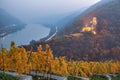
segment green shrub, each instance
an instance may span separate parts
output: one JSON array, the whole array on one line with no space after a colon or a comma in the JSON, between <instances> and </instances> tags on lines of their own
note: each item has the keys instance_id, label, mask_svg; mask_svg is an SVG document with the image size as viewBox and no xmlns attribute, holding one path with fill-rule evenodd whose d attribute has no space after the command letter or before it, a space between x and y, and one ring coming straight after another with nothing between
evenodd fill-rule
<instances>
[{"instance_id":1,"label":"green shrub","mask_svg":"<svg viewBox=\"0 0 120 80\"><path fill-rule=\"evenodd\" d=\"M90 79L93 80L107 80L107 77L102 75L95 75Z\"/></svg>"},{"instance_id":2,"label":"green shrub","mask_svg":"<svg viewBox=\"0 0 120 80\"><path fill-rule=\"evenodd\" d=\"M4 74L0 72L0 80L16 80L16 78L10 75L6 74Z\"/></svg>"},{"instance_id":3,"label":"green shrub","mask_svg":"<svg viewBox=\"0 0 120 80\"><path fill-rule=\"evenodd\" d=\"M111 79L114 80L120 80L120 73L118 74L117 75L117 76Z\"/></svg>"}]
</instances>

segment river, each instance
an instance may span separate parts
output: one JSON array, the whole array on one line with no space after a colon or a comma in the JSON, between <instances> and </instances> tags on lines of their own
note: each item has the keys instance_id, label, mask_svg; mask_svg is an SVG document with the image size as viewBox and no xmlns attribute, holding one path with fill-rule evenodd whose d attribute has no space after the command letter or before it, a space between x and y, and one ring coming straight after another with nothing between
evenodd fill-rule
<instances>
[{"instance_id":1,"label":"river","mask_svg":"<svg viewBox=\"0 0 120 80\"><path fill-rule=\"evenodd\" d=\"M50 28L48 28L40 24L27 24L29 25L25 25L27 26L23 29L14 33L8 35L1 39L0 40L0 44L2 44L4 48L5 46L8 50L10 47L11 40L12 41L14 41L18 47L20 45L25 45L30 44L28 43L32 40L39 40L45 37L49 34L50 30Z\"/></svg>"}]
</instances>

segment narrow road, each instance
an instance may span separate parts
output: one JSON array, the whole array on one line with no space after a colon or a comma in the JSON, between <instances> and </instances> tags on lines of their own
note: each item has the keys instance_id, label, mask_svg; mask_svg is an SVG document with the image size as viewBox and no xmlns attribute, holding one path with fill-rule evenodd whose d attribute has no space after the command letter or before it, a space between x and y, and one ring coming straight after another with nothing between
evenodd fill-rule
<instances>
[{"instance_id":1,"label":"narrow road","mask_svg":"<svg viewBox=\"0 0 120 80\"><path fill-rule=\"evenodd\" d=\"M56 35L58 31L58 27L56 25L56 32L47 39L44 41L49 41L50 40Z\"/></svg>"}]
</instances>

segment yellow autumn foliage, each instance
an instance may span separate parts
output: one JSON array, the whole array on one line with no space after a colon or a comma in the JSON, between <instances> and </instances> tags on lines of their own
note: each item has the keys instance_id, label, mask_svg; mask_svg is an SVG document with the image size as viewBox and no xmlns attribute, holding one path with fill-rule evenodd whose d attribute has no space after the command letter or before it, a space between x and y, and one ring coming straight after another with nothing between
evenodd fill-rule
<instances>
[{"instance_id":1,"label":"yellow autumn foliage","mask_svg":"<svg viewBox=\"0 0 120 80\"><path fill-rule=\"evenodd\" d=\"M41 44L38 48L38 52L30 52L33 50L29 51L26 51L23 47L19 48L14 46L9 49L11 50L6 50L4 47L0 52L0 69L2 70L4 69L6 71L13 71L17 73L27 73L32 71L36 71L45 74L43 73L56 74L62 76L67 76L71 75L75 76L90 77L94 74L103 74L116 73L120 71L120 61L112 61L98 62L76 61L68 61L64 58L66 57L54 57L53 53L52 55L52 50L51 50L49 45L47 43L46 48L46 50L44 51ZM29 61L28 63L28 59L30 59Z\"/></svg>"}]
</instances>

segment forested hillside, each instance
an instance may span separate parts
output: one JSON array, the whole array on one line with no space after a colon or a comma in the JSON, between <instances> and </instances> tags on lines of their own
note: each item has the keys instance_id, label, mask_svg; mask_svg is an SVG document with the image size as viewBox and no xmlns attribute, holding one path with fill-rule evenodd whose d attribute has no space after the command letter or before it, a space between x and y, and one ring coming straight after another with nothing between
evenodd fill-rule
<instances>
[{"instance_id":1,"label":"forested hillside","mask_svg":"<svg viewBox=\"0 0 120 80\"><path fill-rule=\"evenodd\" d=\"M97 61L114 60L118 59L120 60L120 39L120 18L120 1L118 0L107 0L106 2L102 1L96 4L90 8L89 7L88 11L84 12L84 16L82 13L82 17L78 16L79 18L73 22L74 23L68 25L63 29L59 31L58 32L56 37L54 37L54 39L47 42L36 42L32 43L32 45L34 48L35 51L38 44L42 44L49 43L52 48L55 55L56 56L66 56L67 59L84 60L90 61L89 60L95 61L93 60ZM81 33L82 28L91 21L93 17L96 17L97 19L96 32L97 34L95 35L90 32L87 32ZM81 34L77 36L70 36L74 34L79 34L77 33ZM29 46L25 46L27 50L28 47ZM98 5L98 6L95 5L99 4Z\"/></svg>"}]
</instances>

